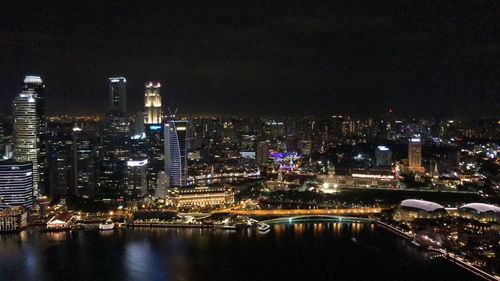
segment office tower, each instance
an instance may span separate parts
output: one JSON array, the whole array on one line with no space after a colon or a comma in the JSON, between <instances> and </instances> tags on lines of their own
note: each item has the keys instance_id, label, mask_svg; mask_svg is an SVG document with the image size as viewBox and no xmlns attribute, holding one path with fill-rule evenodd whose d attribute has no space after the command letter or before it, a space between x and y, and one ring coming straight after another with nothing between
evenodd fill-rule
<instances>
[{"instance_id":1,"label":"office tower","mask_svg":"<svg viewBox=\"0 0 500 281\"><path fill-rule=\"evenodd\" d=\"M165 168L165 159L164 154L165 150L164 135L164 129L162 124L149 124L145 126L146 132L146 137L148 152L149 168L148 183L149 189L154 189L157 183L157 178L158 172Z\"/></svg>"},{"instance_id":2,"label":"office tower","mask_svg":"<svg viewBox=\"0 0 500 281\"><path fill-rule=\"evenodd\" d=\"M124 116L126 112L126 78L122 77L114 77L109 79L109 114L117 116Z\"/></svg>"},{"instance_id":3,"label":"office tower","mask_svg":"<svg viewBox=\"0 0 500 281\"><path fill-rule=\"evenodd\" d=\"M422 158L421 143L421 139L418 137L414 137L409 140L408 149L408 159L409 169L412 171L417 172L422 170L421 163Z\"/></svg>"},{"instance_id":4,"label":"office tower","mask_svg":"<svg viewBox=\"0 0 500 281\"><path fill-rule=\"evenodd\" d=\"M141 112L137 112L134 117L131 130L132 136L135 138L145 137L145 123L144 114Z\"/></svg>"},{"instance_id":5,"label":"office tower","mask_svg":"<svg viewBox=\"0 0 500 281\"><path fill-rule=\"evenodd\" d=\"M262 141L257 144L256 155L256 161L258 165L264 165L267 163L269 156L270 143L267 141Z\"/></svg>"},{"instance_id":6,"label":"office tower","mask_svg":"<svg viewBox=\"0 0 500 281\"><path fill-rule=\"evenodd\" d=\"M13 113L14 121L13 125L14 143L14 148L13 159L17 162L33 162L33 183L35 196L38 196L39 192L39 178L40 180L39 167L38 128L38 123L36 101L36 94L34 91L26 90L16 96L13 103Z\"/></svg>"},{"instance_id":7,"label":"office tower","mask_svg":"<svg viewBox=\"0 0 500 281\"><path fill-rule=\"evenodd\" d=\"M45 95L44 90L45 86L42 80L39 76L26 76L24 82L24 91L34 91L35 95L38 125L38 145L37 143L38 151L38 170L39 176L38 189L43 196L49 193L49 184L48 161L48 138L47 123L45 111Z\"/></svg>"},{"instance_id":8,"label":"office tower","mask_svg":"<svg viewBox=\"0 0 500 281\"><path fill-rule=\"evenodd\" d=\"M145 100L144 98L145 115L144 124L162 124L162 103L160 93L161 84L159 83L147 82L145 86Z\"/></svg>"},{"instance_id":9,"label":"office tower","mask_svg":"<svg viewBox=\"0 0 500 281\"><path fill-rule=\"evenodd\" d=\"M34 200L34 193L33 164L29 162L16 162L8 160L6 161L0 161L0 203L12 206L19 206L27 208L33 208Z\"/></svg>"},{"instance_id":10,"label":"office tower","mask_svg":"<svg viewBox=\"0 0 500 281\"><path fill-rule=\"evenodd\" d=\"M388 148L385 146L378 146L375 151L376 163L377 166L389 166L391 165L391 161L392 153L389 148Z\"/></svg>"},{"instance_id":11,"label":"office tower","mask_svg":"<svg viewBox=\"0 0 500 281\"><path fill-rule=\"evenodd\" d=\"M45 113L45 99L43 91L44 86L42 79L38 76L26 76L24 82L23 91L16 96L13 103L14 128L14 148L13 157L15 161L22 162L33 162L34 186L35 196L48 193L48 176L47 167L48 163L47 152L47 127Z\"/></svg>"},{"instance_id":12,"label":"office tower","mask_svg":"<svg viewBox=\"0 0 500 281\"><path fill-rule=\"evenodd\" d=\"M148 163L148 159L138 159L136 160L131 160L127 161L127 185L126 194L133 197L142 197L147 195L147 185Z\"/></svg>"},{"instance_id":13,"label":"office tower","mask_svg":"<svg viewBox=\"0 0 500 281\"><path fill-rule=\"evenodd\" d=\"M169 176L171 186L178 187L187 185L187 130L188 122L186 121L170 120L164 124L165 156L165 170Z\"/></svg>"},{"instance_id":14,"label":"office tower","mask_svg":"<svg viewBox=\"0 0 500 281\"><path fill-rule=\"evenodd\" d=\"M165 171L159 171L157 175L157 182L155 190L155 197L157 198L161 198L165 197L168 193L168 187L170 186L169 179L169 178Z\"/></svg>"},{"instance_id":15,"label":"office tower","mask_svg":"<svg viewBox=\"0 0 500 281\"><path fill-rule=\"evenodd\" d=\"M73 181L72 195L87 198L95 198L95 189L96 184L95 180L96 170L95 140L87 134L79 127L75 126L72 131L72 183Z\"/></svg>"}]
</instances>

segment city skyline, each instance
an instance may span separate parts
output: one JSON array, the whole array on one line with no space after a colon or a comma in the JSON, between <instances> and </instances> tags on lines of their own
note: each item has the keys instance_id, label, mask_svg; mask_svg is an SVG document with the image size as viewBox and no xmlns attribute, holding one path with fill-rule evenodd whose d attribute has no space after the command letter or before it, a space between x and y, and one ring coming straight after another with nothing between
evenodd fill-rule
<instances>
[{"instance_id":1,"label":"city skyline","mask_svg":"<svg viewBox=\"0 0 500 281\"><path fill-rule=\"evenodd\" d=\"M198 5L187 1L183 6L164 4L142 4L124 1L104 4L97 9L92 3L57 5L41 3L2 5L5 12L0 23L1 53L6 59L0 72L0 110L5 113L10 111L7 103L19 90L23 75L34 73L42 76L47 86L47 110L49 114L71 113L76 114L100 113L106 111L106 78L116 76L128 77L128 112L139 111L146 81L163 81L162 94L166 101L164 107L177 108L184 114L333 114L380 114L391 108L398 115L464 116L469 115L497 116L500 110L494 104L499 104L496 53L499 44L495 32L498 21L490 2L464 1L454 7L437 3L382 3L336 2L303 6L298 3L282 2L248 4L239 2ZM144 22L136 21L143 18L152 19Z\"/></svg>"},{"instance_id":2,"label":"city skyline","mask_svg":"<svg viewBox=\"0 0 500 281\"><path fill-rule=\"evenodd\" d=\"M500 124L498 6L493 0L435 1L293 1L126 1L20 1L0 2L0 246L0 280L280 280L440 280L475 280L500 281Z\"/></svg>"}]
</instances>

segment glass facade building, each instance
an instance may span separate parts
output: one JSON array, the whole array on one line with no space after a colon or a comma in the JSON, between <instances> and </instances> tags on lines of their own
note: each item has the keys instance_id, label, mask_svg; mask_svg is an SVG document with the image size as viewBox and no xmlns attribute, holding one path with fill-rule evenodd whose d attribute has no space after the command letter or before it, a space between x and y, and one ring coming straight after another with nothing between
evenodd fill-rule
<instances>
[{"instance_id":1,"label":"glass facade building","mask_svg":"<svg viewBox=\"0 0 500 281\"><path fill-rule=\"evenodd\" d=\"M34 200L34 193L33 164L28 162L0 161L0 203L8 205L29 208L33 208Z\"/></svg>"},{"instance_id":2,"label":"glass facade building","mask_svg":"<svg viewBox=\"0 0 500 281\"><path fill-rule=\"evenodd\" d=\"M187 131L188 121L170 120L164 124L165 142L165 170L168 176L169 174L170 185L176 187L187 185Z\"/></svg>"}]
</instances>

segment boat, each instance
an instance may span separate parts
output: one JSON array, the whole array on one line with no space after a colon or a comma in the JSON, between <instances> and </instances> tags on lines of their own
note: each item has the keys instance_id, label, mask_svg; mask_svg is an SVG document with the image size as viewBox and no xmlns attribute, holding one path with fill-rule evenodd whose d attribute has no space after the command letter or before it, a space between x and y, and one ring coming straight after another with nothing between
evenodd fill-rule
<instances>
[{"instance_id":1,"label":"boat","mask_svg":"<svg viewBox=\"0 0 500 281\"><path fill-rule=\"evenodd\" d=\"M357 242L357 239L354 237L353 238L352 236L351 241L355 243Z\"/></svg>"},{"instance_id":2,"label":"boat","mask_svg":"<svg viewBox=\"0 0 500 281\"><path fill-rule=\"evenodd\" d=\"M265 232L269 231L270 227L270 225L263 223L258 223L258 230L261 232Z\"/></svg>"},{"instance_id":3,"label":"boat","mask_svg":"<svg viewBox=\"0 0 500 281\"><path fill-rule=\"evenodd\" d=\"M235 230L237 229L236 225L223 225L219 228L226 230Z\"/></svg>"},{"instance_id":4,"label":"boat","mask_svg":"<svg viewBox=\"0 0 500 281\"><path fill-rule=\"evenodd\" d=\"M115 226L112 220L110 219L108 219L104 222L106 223L100 223L99 226L99 230L103 230L104 231L109 230L113 230Z\"/></svg>"}]
</instances>

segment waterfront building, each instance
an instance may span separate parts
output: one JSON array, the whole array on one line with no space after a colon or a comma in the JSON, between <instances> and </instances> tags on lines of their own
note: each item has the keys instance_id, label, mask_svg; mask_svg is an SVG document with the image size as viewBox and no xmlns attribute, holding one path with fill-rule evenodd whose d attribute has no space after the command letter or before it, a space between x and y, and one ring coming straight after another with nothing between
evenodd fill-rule
<instances>
[{"instance_id":1,"label":"waterfront building","mask_svg":"<svg viewBox=\"0 0 500 281\"><path fill-rule=\"evenodd\" d=\"M412 221L416 219L442 218L448 215L446 209L441 205L433 202L421 200L412 199L408 199L401 202L399 208L396 209L394 213L394 219L398 221Z\"/></svg>"},{"instance_id":2,"label":"waterfront building","mask_svg":"<svg viewBox=\"0 0 500 281\"><path fill-rule=\"evenodd\" d=\"M145 86L145 90L144 109L145 113L144 124L162 124L162 102L160 94L161 84L158 82L147 82Z\"/></svg>"},{"instance_id":3,"label":"waterfront building","mask_svg":"<svg viewBox=\"0 0 500 281\"><path fill-rule=\"evenodd\" d=\"M165 156L165 170L169 176L171 186L177 187L186 186L187 184L187 130L188 122L179 120L170 120L164 124Z\"/></svg>"},{"instance_id":4,"label":"waterfront building","mask_svg":"<svg viewBox=\"0 0 500 281\"><path fill-rule=\"evenodd\" d=\"M13 207L2 205L0 205L0 233L5 232L13 232L21 230L27 226L27 213L24 209L17 207Z\"/></svg>"},{"instance_id":5,"label":"waterfront building","mask_svg":"<svg viewBox=\"0 0 500 281\"><path fill-rule=\"evenodd\" d=\"M234 191L229 188L193 187L195 188L175 188L170 191L167 199L174 205L178 207L201 206L214 206L221 205L230 204L234 203Z\"/></svg>"},{"instance_id":6,"label":"waterfront building","mask_svg":"<svg viewBox=\"0 0 500 281\"><path fill-rule=\"evenodd\" d=\"M470 203L461 207L457 210L458 215L465 218L475 220L482 222L500 222L500 207L495 206L490 204L480 203Z\"/></svg>"},{"instance_id":7,"label":"waterfront building","mask_svg":"<svg viewBox=\"0 0 500 281\"><path fill-rule=\"evenodd\" d=\"M0 203L15 207L23 207L29 209L33 208L34 204L34 187L33 164L29 162L15 162L8 160L4 161L0 161Z\"/></svg>"},{"instance_id":8,"label":"waterfront building","mask_svg":"<svg viewBox=\"0 0 500 281\"><path fill-rule=\"evenodd\" d=\"M127 81L125 77L113 77L109 79L109 113L113 115L122 116L126 115L126 85Z\"/></svg>"},{"instance_id":9,"label":"waterfront building","mask_svg":"<svg viewBox=\"0 0 500 281\"><path fill-rule=\"evenodd\" d=\"M68 212L62 212L58 214L57 214L50 219L47 223L47 229L53 231L70 229L73 224L75 220L75 218L73 214Z\"/></svg>"}]
</instances>

